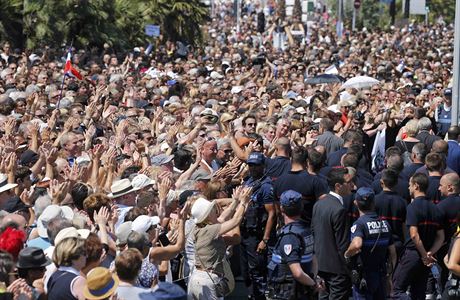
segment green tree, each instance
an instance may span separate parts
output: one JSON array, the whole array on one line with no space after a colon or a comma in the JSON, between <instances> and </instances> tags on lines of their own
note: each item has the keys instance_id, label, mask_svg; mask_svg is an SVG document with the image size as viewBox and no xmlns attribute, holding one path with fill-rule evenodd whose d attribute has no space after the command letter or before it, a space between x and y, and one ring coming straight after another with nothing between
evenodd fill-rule
<instances>
[{"instance_id":1,"label":"green tree","mask_svg":"<svg viewBox=\"0 0 460 300\"><path fill-rule=\"evenodd\" d=\"M22 21L23 1L21 0L0 0L0 40L7 40L11 43L13 47L18 47L23 48L24 44L23 27Z\"/></svg>"},{"instance_id":2,"label":"green tree","mask_svg":"<svg viewBox=\"0 0 460 300\"><path fill-rule=\"evenodd\" d=\"M126 48L145 43L147 39L144 32L145 24L156 24L161 26L161 32L165 37L174 41L179 40L191 43L198 44L202 41L202 37L200 25L208 19L209 10L198 0L63 0L59 1L51 0L0 0L0 35L6 39L21 37L28 48L33 48L48 45L53 46L72 43L77 47L83 47L100 46L106 42L117 48Z\"/></svg>"},{"instance_id":3,"label":"green tree","mask_svg":"<svg viewBox=\"0 0 460 300\"><path fill-rule=\"evenodd\" d=\"M441 16L442 16L447 23L453 23L455 18L455 0L428 0L426 3L430 10L430 20L433 21L437 18Z\"/></svg>"}]
</instances>

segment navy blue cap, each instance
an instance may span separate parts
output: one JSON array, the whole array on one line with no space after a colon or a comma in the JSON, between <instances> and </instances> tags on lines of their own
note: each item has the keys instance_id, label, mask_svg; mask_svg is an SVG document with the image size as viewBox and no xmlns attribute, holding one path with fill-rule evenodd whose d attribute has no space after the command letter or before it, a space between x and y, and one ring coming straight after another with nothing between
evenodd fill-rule
<instances>
[{"instance_id":1,"label":"navy blue cap","mask_svg":"<svg viewBox=\"0 0 460 300\"><path fill-rule=\"evenodd\" d=\"M302 197L303 196L299 193L293 190L288 190L284 192L283 192L280 197L280 202L282 206L289 206L296 205L301 202Z\"/></svg>"},{"instance_id":2,"label":"navy blue cap","mask_svg":"<svg viewBox=\"0 0 460 300\"><path fill-rule=\"evenodd\" d=\"M150 299L161 300L186 300L187 298L187 293L178 285L173 283L165 282L159 282L157 286L154 290L152 294L153 297Z\"/></svg>"},{"instance_id":3,"label":"navy blue cap","mask_svg":"<svg viewBox=\"0 0 460 300\"><path fill-rule=\"evenodd\" d=\"M368 187L362 187L358 189L355 195L355 199L358 201L362 201L362 200L366 201L370 200L374 200L375 195L374 190Z\"/></svg>"},{"instance_id":4,"label":"navy blue cap","mask_svg":"<svg viewBox=\"0 0 460 300\"><path fill-rule=\"evenodd\" d=\"M249 156L247 162L247 164L260 165L264 164L265 160L265 158L263 154L259 152L252 152Z\"/></svg>"},{"instance_id":5,"label":"navy blue cap","mask_svg":"<svg viewBox=\"0 0 460 300\"><path fill-rule=\"evenodd\" d=\"M451 96L452 94L452 89L450 88L448 88L444 90L444 95L447 96Z\"/></svg>"}]
</instances>

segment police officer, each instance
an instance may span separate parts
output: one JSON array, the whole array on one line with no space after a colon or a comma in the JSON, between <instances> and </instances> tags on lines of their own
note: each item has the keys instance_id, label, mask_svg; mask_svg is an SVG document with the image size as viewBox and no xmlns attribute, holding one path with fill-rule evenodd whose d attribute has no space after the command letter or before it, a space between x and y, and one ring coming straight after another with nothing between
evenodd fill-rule
<instances>
[{"instance_id":1,"label":"police officer","mask_svg":"<svg viewBox=\"0 0 460 300\"><path fill-rule=\"evenodd\" d=\"M452 96L452 89L449 88L444 90L444 93L443 102L437 107L435 115L438 129L438 135L440 136L444 136L447 132L450 126L451 122L451 118Z\"/></svg>"},{"instance_id":2,"label":"police officer","mask_svg":"<svg viewBox=\"0 0 460 300\"><path fill-rule=\"evenodd\" d=\"M356 263L352 265L353 299L386 299L386 261L388 253L393 267L396 265L396 250L394 245L390 226L386 220L380 220L375 210L374 198L375 194L371 188L363 187L357 190L354 201L359 210L360 216L353 224L351 228L351 243L344 255L348 261L355 260Z\"/></svg>"},{"instance_id":3,"label":"police officer","mask_svg":"<svg viewBox=\"0 0 460 300\"><path fill-rule=\"evenodd\" d=\"M265 170L265 159L263 154L258 152L254 152L249 155L247 162L249 169L249 177L243 184L252 188L252 196L241 225L241 263L242 273L249 291L250 299L265 299L266 282L267 274L267 246L274 241L274 231L276 218L273 187L271 179L264 174Z\"/></svg>"},{"instance_id":4,"label":"police officer","mask_svg":"<svg viewBox=\"0 0 460 300\"><path fill-rule=\"evenodd\" d=\"M323 284L322 280L317 276L317 263L314 254L314 248L313 237L309 228L305 222L301 220L302 204L302 194L292 190L287 190L280 195L281 211L286 225L280 230L273 252L272 259L268 265L269 273L268 298L288 300L293 299L308 299L312 297L313 289L320 289Z\"/></svg>"}]
</instances>

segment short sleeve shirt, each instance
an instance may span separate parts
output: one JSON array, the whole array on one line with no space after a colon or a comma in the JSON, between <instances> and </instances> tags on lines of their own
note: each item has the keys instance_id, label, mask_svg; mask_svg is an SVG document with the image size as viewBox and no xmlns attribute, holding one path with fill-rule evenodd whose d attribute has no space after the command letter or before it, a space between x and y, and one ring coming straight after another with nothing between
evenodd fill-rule
<instances>
[{"instance_id":1,"label":"short sleeve shirt","mask_svg":"<svg viewBox=\"0 0 460 300\"><path fill-rule=\"evenodd\" d=\"M221 224L213 224L211 225L207 225L203 227L196 226L193 233L195 242L195 265L201 268L208 269L215 271L215 272L223 274L223 267L222 262L224 258L226 251L226 246L223 238L219 235Z\"/></svg>"},{"instance_id":2,"label":"short sleeve shirt","mask_svg":"<svg viewBox=\"0 0 460 300\"><path fill-rule=\"evenodd\" d=\"M437 230L441 229L442 220L441 219L441 215L438 209L434 203L430 200L425 197L417 197L408 205L407 209L406 224L408 227L415 226L418 228L418 232L425 248L426 249L430 249L434 242L436 236ZM416 249L412 239L409 238L405 246L409 249Z\"/></svg>"}]
</instances>

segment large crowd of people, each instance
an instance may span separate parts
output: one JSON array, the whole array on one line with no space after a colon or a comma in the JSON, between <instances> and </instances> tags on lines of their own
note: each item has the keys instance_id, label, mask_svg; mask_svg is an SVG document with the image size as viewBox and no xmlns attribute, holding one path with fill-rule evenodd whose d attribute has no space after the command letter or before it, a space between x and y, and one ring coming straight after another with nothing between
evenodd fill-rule
<instances>
[{"instance_id":1,"label":"large crowd of people","mask_svg":"<svg viewBox=\"0 0 460 300\"><path fill-rule=\"evenodd\" d=\"M0 295L5 299L79 299L222 299L232 294L242 278L249 299L460 299L460 126L451 126L453 47L454 29L440 19L430 26L414 23L385 30L362 29L336 36L334 19L319 9L306 24L294 18L280 19L276 6L263 9L257 1L246 1L237 27L232 1L216 4L214 17L203 28L205 45L193 47L159 38L153 46L135 48L127 53L117 52L106 43L102 49L72 49L72 67L82 75L82 80L64 72L67 49L44 48L22 52L5 40L0 55Z\"/></svg>"}]
</instances>

